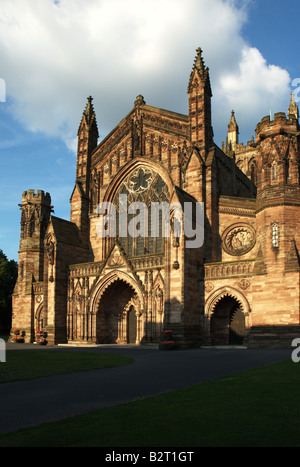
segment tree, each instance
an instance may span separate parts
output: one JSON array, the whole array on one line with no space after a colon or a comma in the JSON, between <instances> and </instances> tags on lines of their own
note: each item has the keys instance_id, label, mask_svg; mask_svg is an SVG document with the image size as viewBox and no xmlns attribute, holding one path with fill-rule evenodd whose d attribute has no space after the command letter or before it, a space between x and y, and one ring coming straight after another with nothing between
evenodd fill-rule
<instances>
[{"instance_id":1,"label":"tree","mask_svg":"<svg viewBox=\"0 0 300 467\"><path fill-rule=\"evenodd\" d=\"M8 260L5 254L0 249L0 332L9 332L11 326L12 310L12 296L18 273L18 266L16 261L12 260Z\"/></svg>"}]
</instances>

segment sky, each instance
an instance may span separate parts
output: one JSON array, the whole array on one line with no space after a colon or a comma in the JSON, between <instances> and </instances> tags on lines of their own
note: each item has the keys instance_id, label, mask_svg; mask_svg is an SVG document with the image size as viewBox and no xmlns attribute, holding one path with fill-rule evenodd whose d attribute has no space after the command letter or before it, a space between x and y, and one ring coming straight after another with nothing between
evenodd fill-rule
<instances>
[{"instance_id":1,"label":"sky","mask_svg":"<svg viewBox=\"0 0 300 467\"><path fill-rule=\"evenodd\" d=\"M88 96L92 95L100 135L99 142L130 112L138 95L142 94L147 104L184 114L188 113L187 87L197 48L202 47L205 63L209 68L213 94L212 109L215 142L220 146L226 137L231 111L234 110L240 130L240 141L246 144L254 134L256 125L264 116L287 111L292 90L300 103L300 64L298 56L300 0L148 0L0 0L0 247L9 259L18 260L20 232L20 205L23 192L29 189L42 190L50 193L55 216L70 220L70 199L75 180L77 132Z\"/></svg>"}]
</instances>

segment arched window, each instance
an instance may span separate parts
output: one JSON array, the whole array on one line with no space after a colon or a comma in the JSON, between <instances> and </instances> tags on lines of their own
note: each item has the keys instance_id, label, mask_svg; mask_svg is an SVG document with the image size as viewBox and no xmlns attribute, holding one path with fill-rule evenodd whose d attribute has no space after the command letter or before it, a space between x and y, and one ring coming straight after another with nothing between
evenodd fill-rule
<instances>
[{"instance_id":1,"label":"arched window","mask_svg":"<svg viewBox=\"0 0 300 467\"><path fill-rule=\"evenodd\" d=\"M286 175L286 179L287 181L290 177L290 165L289 160L287 160L285 165Z\"/></svg>"},{"instance_id":2,"label":"arched window","mask_svg":"<svg viewBox=\"0 0 300 467\"><path fill-rule=\"evenodd\" d=\"M128 256L138 256L156 254L164 253L163 223L163 203L169 203L170 196L168 188L162 177L147 166L139 166L130 173L122 183L113 201L116 208L116 233L123 248ZM153 204L155 202L158 209L154 211Z\"/></svg>"},{"instance_id":3,"label":"arched window","mask_svg":"<svg viewBox=\"0 0 300 467\"><path fill-rule=\"evenodd\" d=\"M277 165L275 162L273 165L273 180L277 180Z\"/></svg>"},{"instance_id":4,"label":"arched window","mask_svg":"<svg viewBox=\"0 0 300 467\"><path fill-rule=\"evenodd\" d=\"M24 264L25 263L21 262L19 267L20 269L20 279L23 280L24 278Z\"/></svg>"},{"instance_id":5,"label":"arched window","mask_svg":"<svg viewBox=\"0 0 300 467\"><path fill-rule=\"evenodd\" d=\"M279 246L279 227L277 223L274 223L272 226L272 244L273 248L278 248Z\"/></svg>"},{"instance_id":6,"label":"arched window","mask_svg":"<svg viewBox=\"0 0 300 467\"><path fill-rule=\"evenodd\" d=\"M250 170L251 176L250 174L251 178L251 180L256 186L257 182L257 172L256 163L252 163Z\"/></svg>"},{"instance_id":7,"label":"arched window","mask_svg":"<svg viewBox=\"0 0 300 467\"><path fill-rule=\"evenodd\" d=\"M33 217L30 221L29 230L29 234L31 238L35 232L35 221Z\"/></svg>"}]
</instances>

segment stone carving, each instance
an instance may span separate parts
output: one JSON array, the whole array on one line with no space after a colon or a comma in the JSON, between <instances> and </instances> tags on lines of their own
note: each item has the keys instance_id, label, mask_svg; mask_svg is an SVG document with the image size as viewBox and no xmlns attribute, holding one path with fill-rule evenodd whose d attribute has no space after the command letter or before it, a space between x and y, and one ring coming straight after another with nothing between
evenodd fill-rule
<instances>
[{"instance_id":1,"label":"stone carving","mask_svg":"<svg viewBox=\"0 0 300 467\"><path fill-rule=\"evenodd\" d=\"M47 236L46 243L46 249L48 257L49 264L52 265L54 264L54 241L53 243L51 234Z\"/></svg>"},{"instance_id":2,"label":"stone carving","mask_svg":"<svg viewBox=\"0 0 300 467\"><path fill-rule=\"evenodd\" d=\"M208 282L208 283L205 284L205 290L208 294L209 293L214 289L214 285L213 284Z\"/></svg>"},{"instance_id":3,"label":"stone carving","mask_svg":"<svg viewBox=\"0 0 300 467\"><path fill-rule=\"evenodd\" d=\"M222 238L222 244L223 248L228 254L236 256L243 255L250 251L254 246L256 242L256 236L254 228L248 224L237 224L231 226L224 231Z\"/></svg>"},{"instance_id":4,"label":"stone carving","mask_svg":"<svg viewBox=\"0 0 300 467\"><path fill-rule=\"evenodd\" d=\"M155 292L155 298L156 300L158 313L163 313L163 308L164 298L163 291L160 286L158 286Z\"/></svg>"},{"instance_id":5,"label":"stone carving","mask_svg":"<svg viewBox=\"0 0 300 467\"><path fill-rule=\"evenodd\" d=\"M115 252L111 258L109 259L108 264L110 267L115 268L119 267L123 265L124 265L124 261L120 253Z\"/></svg>"},{"instance_id":6,"label":"stone carving","mask_svg":"<svg viewBox=\"0 0 300 467\"><path fill-rule=\"evenodd\" d=\"M248 280L244 279L241 282L240 280L239 287L243 290L247 290L250 286L250 282Z\"/></svg>"},{"instance_id":7,"label":"stone carving","mask_svg":"<svg viewBox=\"0 0 300 467\"><path fill-rule=\"evenodd\" d=\"M93 208L98 205L98 201L100 184L99 175L97 172L97 170L94 170L90 178L90 192L91 204L92 208Z\"/></svg>"}]
</instances>

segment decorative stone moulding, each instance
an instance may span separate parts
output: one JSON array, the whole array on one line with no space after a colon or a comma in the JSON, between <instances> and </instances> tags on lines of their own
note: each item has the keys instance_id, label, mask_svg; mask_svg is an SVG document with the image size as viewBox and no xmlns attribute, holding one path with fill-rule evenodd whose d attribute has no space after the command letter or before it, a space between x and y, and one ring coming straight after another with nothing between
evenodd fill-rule
<instances>
[{"instance_id":1,"label":"decorative stone moulding","mask_svg":"<svg viewBox=\"0 0 300 467\"><path fill-rule=\"evenodd\" d=\"M250 286L251 285L249 281L245 279L244 278L241 282L240 280L239 287L243 290L247 290Z\"/></svg>"},{"instance_id":2,"label":"decorative stone moulding","mask_svg":"<svg viewBox=\"0 0 300 467\"><path fill-rule=\"evenodd\" d=\"M208 294L209 293L214 289L214 285L211 283L209 282L205 284L205 290Z\"/></svg>"},{"instance_id":3,"label":"decorative stone moulding","mask_svg":"<svg viewBox=\"0 0 300 467\"><path fill-rule=\"evenodd\" d=\"M222 236L222 246L225 252L233 256L240 256L245 254L252 250L256 243L256 234L255 230L251 225L244 223L240 223L229 226L225 231Z\"/></svg>"}]
</instances>

